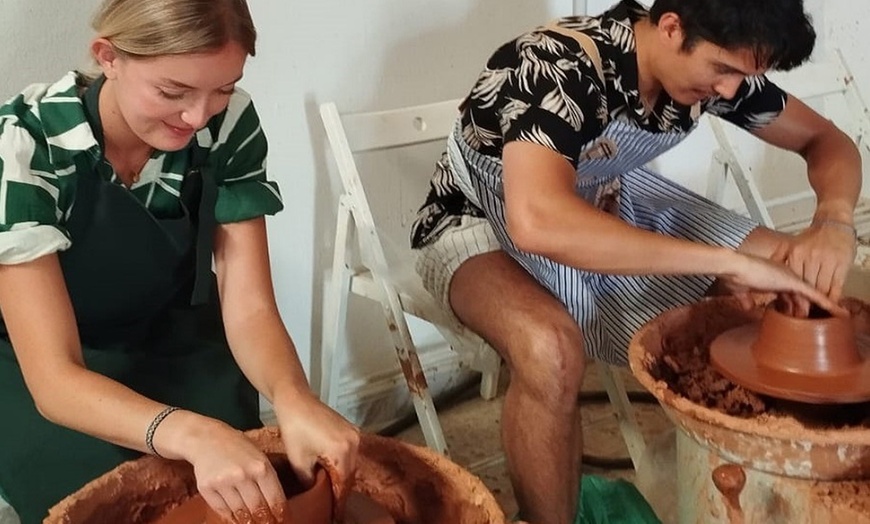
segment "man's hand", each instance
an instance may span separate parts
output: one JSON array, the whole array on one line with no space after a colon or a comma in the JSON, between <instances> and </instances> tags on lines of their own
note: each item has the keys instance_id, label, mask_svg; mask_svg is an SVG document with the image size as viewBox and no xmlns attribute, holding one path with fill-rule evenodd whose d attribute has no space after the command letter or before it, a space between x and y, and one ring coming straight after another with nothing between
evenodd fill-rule
<instances>
[{"instance_id":1,"label":"man's hand","mask_svg":"<svg viewBox=\"0 0 870 524\"><path fill-rule=\"evenodd\" d=\"M847 274L853 264L856 253L856 241L854 229L851 225L843 222L819 221L800 234L794 237L792 241L784 244L772 255L774 260L783 262L807 282L836 302L840 300Z\"/></svg>"},{"instance_id":2,"label":"man's hand","mask_svg":"<svg viewBox=\"0 0 870 524\"><path fill-rule=\"evenodd\" d=\"M847 274L854 262L856 251L856 241L854 229L849 223L823 220L816 222L800 234L781 244L772 256L772 260L785 264L808 283L829 297L833 302L839 302L842 297L843 288ZM809 314L809 302L803 297L792 294L783 294L785 313L795 316L804 317Z\"/></svg>"},{"instance_id":3,"label":"man's hand","mask_svg":"<svg viewBox=\"0 0 870 524\"><path fill-rule=\"evenodd\" d=\"M739 298L745 307L753 307L749 294L752 291L769 291L791 296L800 301L799 307L804 308L789 313L796 316L808 316L810 302L814 303L833 314L839 316L843 316L849 314L845 309L827 295L805 281L782 262L735 252L729 263L732 269L726 274L720 276L720 280L727 290Z\"/></svg>"}]
</instances>

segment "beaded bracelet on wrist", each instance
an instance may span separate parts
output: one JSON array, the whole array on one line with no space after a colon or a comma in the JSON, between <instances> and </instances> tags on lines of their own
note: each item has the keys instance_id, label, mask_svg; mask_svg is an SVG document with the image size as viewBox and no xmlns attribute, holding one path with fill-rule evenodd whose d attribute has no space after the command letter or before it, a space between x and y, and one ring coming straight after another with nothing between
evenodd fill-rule
<instances>
[{"instance_id":1,"label":"beaded bracelet on wrist","mask_svg":"<svg viewBox=\"0 0 870 524\"><path fill-rule=\"evenodd\" d=\"M159 457L163 456L154 448L153 440L155 432L158 427L169 414L180 409L180 408L172 406L168 406L155 416L149 425L146 431L145 440L146 446L150 452Z\"/></svg>"}]
</instances>

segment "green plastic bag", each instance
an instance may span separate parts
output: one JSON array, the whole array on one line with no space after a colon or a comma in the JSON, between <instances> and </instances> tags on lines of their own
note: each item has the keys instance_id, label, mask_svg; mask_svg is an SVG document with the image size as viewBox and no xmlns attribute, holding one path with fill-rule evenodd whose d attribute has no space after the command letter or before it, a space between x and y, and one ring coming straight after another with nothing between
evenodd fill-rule
<instances>
[{"instance_id":1,"label":"green plastic bag","mask_svg":"<svg viewBox=\"0 0 870 524\"><path fill-rule=\"evenodd\" d=\"M594 475L583 475L581 483L580 499L578 503L578 514L575 520L575 524L662 524L655 514L649 504L633 484L621 479L609 479Z\"/></svg>"},{"instance_id":2,"label":"green plastic bag","mask_svg":"<svg viewBox=\"0 0 870 524\"><path fill-rule=\"evenodd\" d=\"M584 475L581 480L580 497L574 524L662 524L648 503L634 485L622 479L609 479L594 475ZM523 520L520 515L515 515L513 521Z\"/></svg>"}]
</instances>

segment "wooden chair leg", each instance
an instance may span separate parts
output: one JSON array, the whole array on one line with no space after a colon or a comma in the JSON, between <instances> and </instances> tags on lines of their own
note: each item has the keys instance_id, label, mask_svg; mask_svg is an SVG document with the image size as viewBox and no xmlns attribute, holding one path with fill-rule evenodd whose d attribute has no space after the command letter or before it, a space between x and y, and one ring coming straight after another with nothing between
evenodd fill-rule
<instances>
[{"instance_id":1,"label":"wooden chair leg","mask_svg":"<svg viewBox=\"0 0 870 524\"><path fill-rule=\"evenodd\" d=\"M410 333L398 295L382 285L383 295L381 302L385 313L388 328L396 350L400 366L413 402L418 420L421 426L427 446L436 451L449 456L449 451L447 445L422 366L420 362L417 350Z\"/></svg>"},{"instance_id":2,"label":"wooden chair leg","mask_svg":"<svg viewBox=\"0 0 870 524\"><path fill-rule=\"evenodd\" d=\"M597 364L600 371L602 381L615 413L621 433L629 454L636 471L639 466L645 450L645 442L627 395L623 381L617 374L616 368L600 360Z\"/></svg>"},{"instance_id":3,"label":"wooden chair leg","mask_svg":"<svg viewBox=\"0 0 870 524\"><path fill-rule=\"evenodd\" d=\"M480 388L480 395L485 400L492 400L497 396L501 366L501 358L496 351L488 347L482 347L477 350L483 353L481 356L482 365L480 370L482 374ZM483 341L481 346L486 346Z\"/></svg>"},{"instance_id":4,"label":"wooden chair leg","mask_svg":"<svg viewBox=\"0 0 870 524\"><path fill-rule=\"evenodd\" d=\"M346 327L348 297L351 284L351 271L346 262L350 237L349 233L353 220L347 203L343 198L339 201L336 234L331 277L325 294L320 356L320 384L318 385L321 401L334 408L337 404L340 385L341 356L345 345L342 340Z\"/></svg>"}]
</instances>

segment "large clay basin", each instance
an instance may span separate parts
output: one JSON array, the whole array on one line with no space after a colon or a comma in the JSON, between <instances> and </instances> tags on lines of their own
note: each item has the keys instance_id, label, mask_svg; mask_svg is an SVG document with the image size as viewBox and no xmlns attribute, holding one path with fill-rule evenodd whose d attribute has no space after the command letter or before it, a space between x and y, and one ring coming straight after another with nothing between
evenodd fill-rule
<instances>
[{"instance_id":1,"label":"large clay basin","mask_svg":"<svg viewBox=\"0 0 870 524\"><path fill-rule=\"evenodd\" d=\"M666 362L680 349L690 348L709 362L709 348L712 341L726 331L759 321L771 298L758 296L757 308L747 311L742 310L736 300L729 298L714 298L666 311L642 327L635 335L629 348L629 361L632 372L639 382L657 398L666 413L676 426L704 447L711 449L731 463L749 466L756 470L797 478L833 481L870 479L870 429L865 425L845 427L808 427L797 418L766 414L761 416L746 418L730 415L690 400L672 390L664 378L668 372ZM853 300L849 305L856 334L865 336L870 334L870 309L865 303Z\"/></svg>"},{"instance_id":2,"label":"large clay basin","mask_svg":"<svg viewBox=\"0 0 870 524\"><path fill-rule=\"evenodd\" d=\"M393 439L363 434L354 490L371 499L388 511L398 524L502 524L506 522L505 516L492 494L479 479L445 457L426 448L415 446ZM152 524L169 511L196 495L195 479L190 464L147 456L123 464L85 485L82 489L63 500L50 510L44 524L103 524L107 523ZM253 442L267 454L278 454L284 451L277 429L269 427L247 433Z\"/></svg>"}]
</instances>

